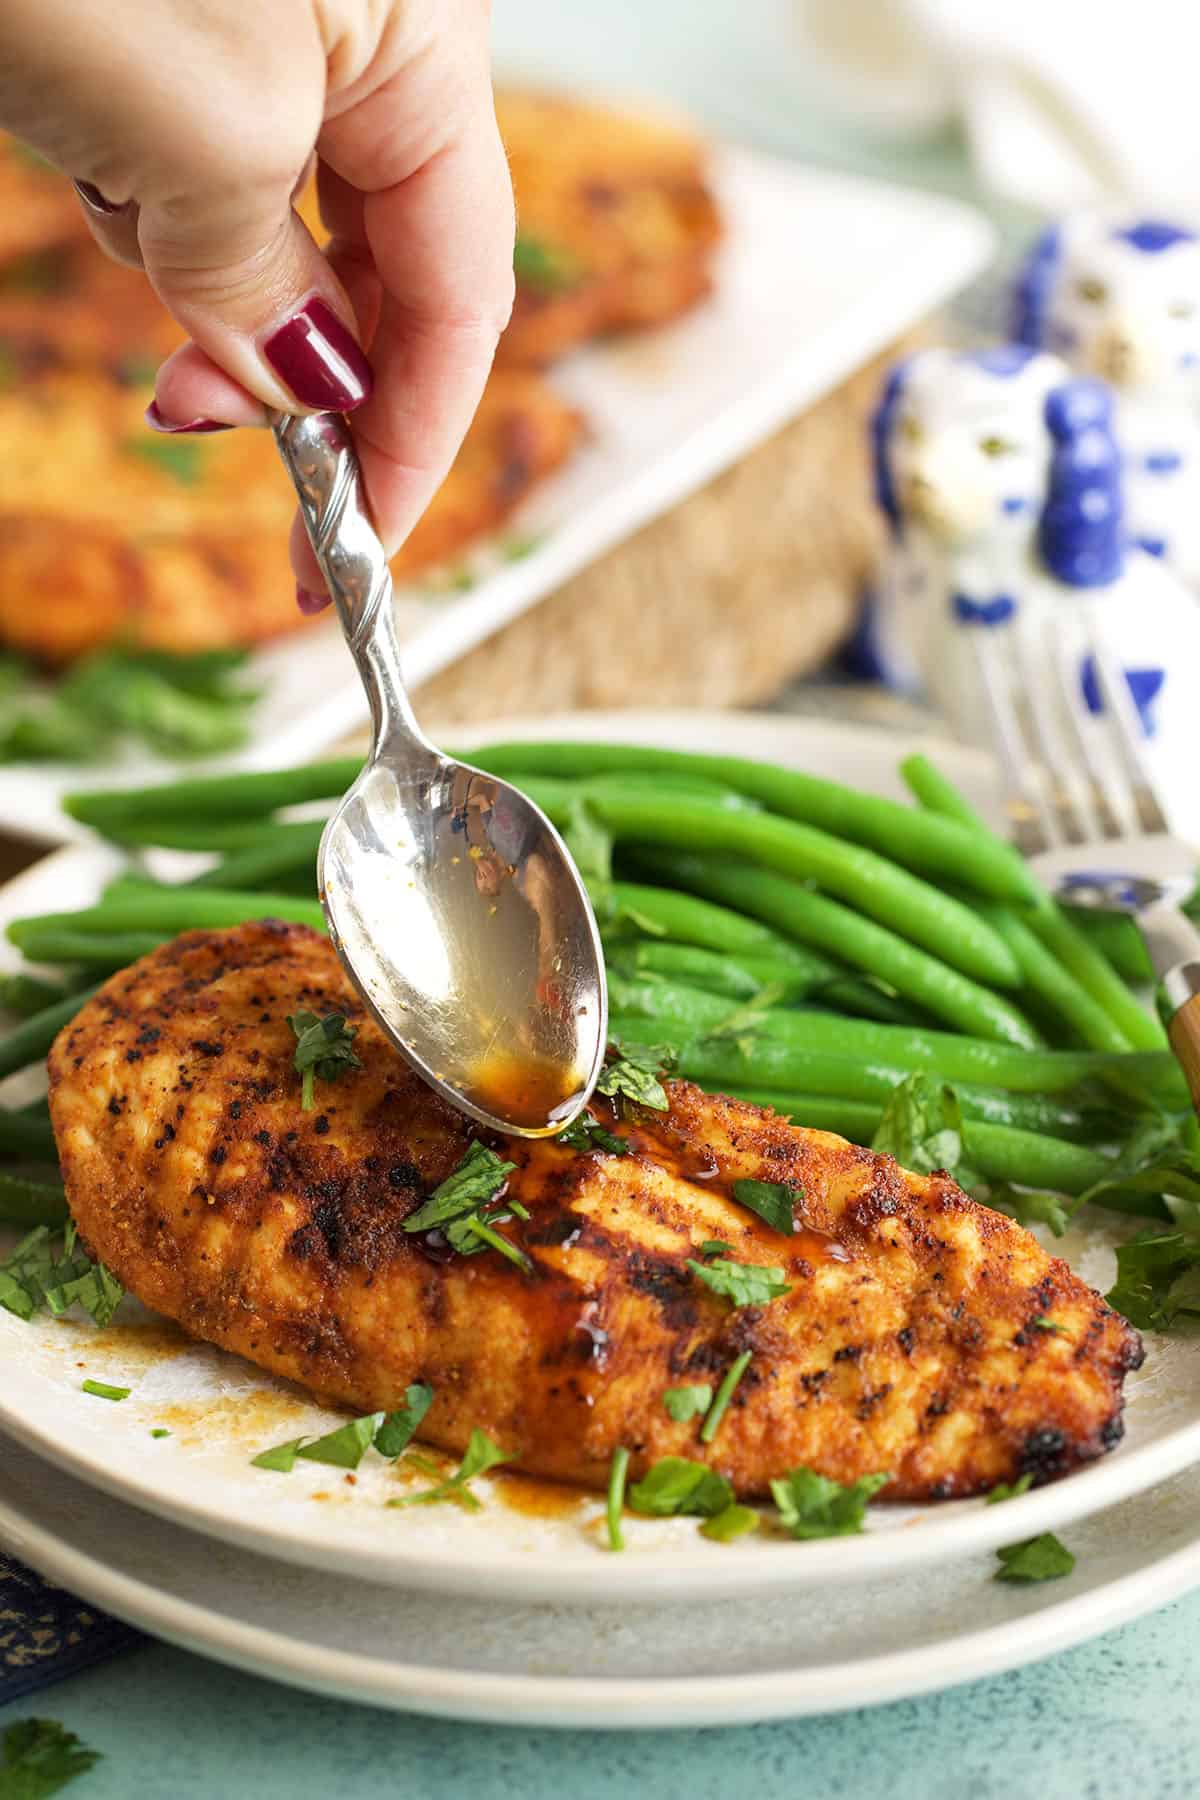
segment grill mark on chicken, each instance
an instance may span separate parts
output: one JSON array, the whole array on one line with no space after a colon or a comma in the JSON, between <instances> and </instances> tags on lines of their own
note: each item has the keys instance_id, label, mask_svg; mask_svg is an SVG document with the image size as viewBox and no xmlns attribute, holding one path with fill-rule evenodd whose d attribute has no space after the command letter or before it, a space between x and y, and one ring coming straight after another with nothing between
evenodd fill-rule
<instances>
[{"instance_id":1,"label":"grill mark on chicken","mask_svg":"<svg viewBox=\"0 0 1200 1800\"><path fill-rule=\"evenodd\" d=\"M670 1114L604 1121L630 1145L625 1157L479 1133L415 1078L364 1014L325 938L268 920L225 932L191 932L113 978L62 1033L50 1053L51 1109L70 1203L84 1241L143 1302L197 1334L361 1412L400 1405L408 1383L429 1380L436 1396L420 1435L447 1451L462 1451L473 1426L484 1427L530 1472L600 1486L616 1445L631 1447L635 1474L667 1453L710 1462L745 1496L763 1495L771 1478L801 1462L841 1482L887 1469L890 1498L961 1497L1029 1472L1038 1483L1058 1478L1119 1441L1122 1377L1141 1360L1138 1336L1065 1266L1011 1220L971 1202L946 1175L918 1177L829 1133L797 1129L772 1113L669 1082ZM491 1251L463 1259L435 1237L415 1239L403 1225L479 1134L516 1166L506 1191L531 1214L501 1227L532 1259L529 1275ZM347 1013L363 1066L318 1089L315 1111L303 1113L288 1014L302 1007ZM733 1309L686 1268L710 1238L728 1242L732 1259L782 1269L792 1291L766 1306ZM752 1357L712 1446L665 1413L663 1391L683 1379L717 1382L743 1351ZM781 1236L729 1196L740 1177L785 1181L796 1193L796 1236ZM1066 1335L1032 1328L1048 1312Z\"/></svg>"}]
</instances>

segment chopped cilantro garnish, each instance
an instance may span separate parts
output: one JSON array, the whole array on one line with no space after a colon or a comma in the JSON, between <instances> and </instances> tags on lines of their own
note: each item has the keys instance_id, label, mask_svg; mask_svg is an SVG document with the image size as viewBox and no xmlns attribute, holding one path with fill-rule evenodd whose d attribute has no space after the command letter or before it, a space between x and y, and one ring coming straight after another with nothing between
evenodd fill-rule
<instances>
[{"instance_id":1,"label":"chopped cilantro garnish","mask_svg":"<svg viewBox=\"0 0 1200 1800\"><path fill-rule=\"evenodd\" d=\"M782 1269L734 1262L720 1256L704 1264L688 1258L687 1267L713 1292L731 1301L735 1307L765 1305L775 1298L785 1295L791 1291Z\"/></svg>"},{"instance_id":2,"label":"chopped cilantro garnish","mask_svg":"<svg viewBox=\"0 0 1200 1800\"><path fill-rule=\"evenodd\" d=\"M803 1540L857 1534L862 1531L868 1502L891 1479L887 1473L868 1475L845 1487L804 1467L800 1467L771 1482L771 1490L783 1524L794 1537Z\"/></svg>"},{"instance_id":3,"label":"chopped cilantro garnish","mask_svg":"<svg viewBox=\"0 0 1200 1800\"><path fill-rule=\"evenodd\" d=\"M311 1111L314 1104L314 1076L326 1081L336 1081L345 1070L362 1066L352 1046L357 1028L348 1027L343 1013L333 1012L320 1016L308 1011L301 1011L287 1019L297 1039L292 1065L302 1077L302 1110Z\"/></svg>"},{"instance_id":4,"label":"chopped cilantro garnish","mask_svg":"<svg viewBox=\"0 0 1200 1800\"><path fill-rule=\"evenodd\" d=\"M30 1717L10 1725L4 1733L2 1759L0 1763L0 1795L6 1800L47 1800L90 1769L101 1759L100 1753L84 1746L79 1738L56 1721Z\"/></svg>"},{"instance_id":5,"label":"chopped cilantro garnish","mask_svg":"<svg viewBox=\"0 0 1200 1800\"><path fill-rule=\"evenodd\" d=\"M516 1165L502 1160L496 1153L475 1139L461 1162L435 1189L427 1201L404 1222L408 1233L444 1228L454 1221L464 1217L498 1196Z\"/></svg>"},{"instance_id":6,"label":"chopped cilantro garnish","mask_svg":"<svg viewBox=\"0 0 1200 1800\"><path fill-rule=\"evenodd\" d=\"M441 1230L450 1244L459 1254L470 1255L491 1247L528 1273L533 1267L528 1255L494 1228L497 1221L508 1215L495 1206L515 1165L502 1159L475 1139L458 1167L436 1188L425 1203L404 1223L406 1232ZM529 1213L522 1207L519 1212L527 1218Z\"/></svg>"},{"instance_id":7,"label":"chopped cilantro garnish","mask_svg":"<svg viewBox=\"0 0 1200 1800\"><path fill-rule=\"evenodd\" d=\"M253 1466L279 1472L290 1473L293 1469L298 1451L305 1441L303 1435L269 1448L250 1460Z\"/></svg>"},{"instance_id":8,"label":"chopped cilantro garnish","mask_svg":"<svg viewBox=\"0 0 1200 1800\"><path fill-rule=\"evenodd\" d=\"M1062 1237L1067 1227L1074 1206L1064 1202L1062 1196L1047 1190L1035 1190L1018 1187L1010 1183L1001 1183L987 1187L986 1204L993 1209L1003 1213L1027 1228L1035 1224L1045 1224L1055 1237Z\"/></svg>"},{"instance_id":9,"label":"chopped cilantro garnish","mask_svg":"<svg viewBox=\"0 0 1200 1800\"><path fill-rule=\"evenodd\" d=\"M927 1073L913 1073L893 1089L872 1140L872 1149L892 1155L902 1167L922 1175L945 1170L969 1188L977 1178L963 1167L962 1112L953 1089Z\"/></svg>"},{"instance_id":10,"label":"chopped cilantro garnish","mask_svg":"<svg viewBox=\"0 0 1200 1800\"><path fill-rule=\"evenodd\" d=\"M449 1499L456 1499L476 1510L480 1504L468 1487L471 1481L491 1468L512 1461L511 1457L480 1428L474 1428L471 1433L466 1453L453 1475L429 1489L389 1500L387 1506L397 1508L418 1504L430 1504Z\"/></svg>"},{"instance_id":11,"label":"chopped cilantro garnish","mask_svg":"<svg viewBox=\"0 0 1200 1800\"><path fill-rule=\"evenodd\" d=\"M155 1439L169 1438L172 1434L167 1428L151 1428L149 1435Z\"/></svg>"},{"instance_id":12,"label":"chopped cilantro garnish","mask_svg":"<svg viewBox=\"0 0 1200 1800\"><path fill-rule=\"evenodd\" d=\"M1033 1481L1032 1472L1026 1472L1012 1483L997 1483L986 1496L986 1504L995 1504L1019 1497L1031 1488Z\"/></svg>"},{"instance_id":13,"label":"chopped cilantro garnish","mask_svg":"<svg viewBox=\"0 0 1200 1800\"><path fill-rule=\"evenodd\" d=\"M95 1263L78 1247L75 1226L69 1219L61 1235L47 1226L38 1226L26 1236L0 1266L0 1304L23 1320L30 1320L44 1308L57 1317L76 1303L99 1325L108 1325L124 1296L124 1290L104 1264Z\"/></svg>"},{"instance_id":14,"label":"chopped cilantro garnish","mask_svg":"<svg viewBox=\"0 0 1200 1800\"><path fill-rule=\"evenodd\" d=\"M575 257L565 248L522 234L516 238L513 253L514 272L519 282L540 294L548 295L573 285L580 277L580 267Z\"/></svg>"},{"instance_id":15,"label":"chopped cilantro garnish","mask_svg":"<svg viewBox=\"0 0 1200 1800\"><path fill-rule=\"evenodd\" d=\"M994 1579L1013 1583L1033 1583L1061 1578L1070 1574L1075 1566L1075 1557L1054 1534L1047 1532L1018 1544L998 1549L996 1554L1002 1566L995 1571Z\"/></svg>"},{"instance_id":16,"label":"chopped cilantro garnish","mask_svg":"<svg viewBox=\"0 0 1200 1800\"><path fill-rule=\"evenodd\" d=\"M1107 1303L1140 1329L1167 1330L1178 1317L1200 1314L1200 1232L1160 1226L1146 1228L1117 1249L1117 1281L1105 1297Z\"/></svg>"},{"instance_id":17,"label":"chopped cilantro garnish","mask_svg":"<svg viewBox=\"0 0 1200 1800\"><path fill-rule=\"evenodd\" d=\"M597 1083L597 1091L607 1096L659 1111L669 1111L669 1100L659 1077L659 1073L669 1068L674 1060L672 1051L666 1046L623 1046L617 1043L615 1056L606 1064Z\"/></svg>"},{"instance_id":18,"label":"chopped cilantro garnish","mask_svg":"<svg viewBox=\"0 0 1200 1800\"><path fill-rule=\"evenodd\" d=\"M629 1454L628 1448L616 1447L611 1460L606 1501L606 1523L609 1548L613 1551L621 1551L626 1547L621 1526L621 1517L624 1506Z\"/></svg>"},{"instance_id":19,"label":"chopped cilantro garnish","mask_svg":"<svg viewBox=\"0 0 1200 1800\"><path fill-rule=\"evenodd\" d=\"M196 485L203 474L205 446L193 440L170 437L127 438L120 447L128 454L136 456L168 473L180 484L188 486Z\"/></svg>"},{"instance_id":20,"label":"chopped cilantro garnish","mask_svg":"<svg viewBox=\"0 0 1200 1800\"><path fill-rule=\"evenodd\" d=\"M310 1442L301 1442L294 1454L298 1457L352 1470L357 1468L385 1418L382 1412L359 1417Z\"/></svg>"},{"instance_id":21,"label":"chopped cilantro garnish","mask_svg":"<svg viewBox=\"0 0 1200 1800\"><path fill-rule=\"evenodd\" d=\"M732 1192L734 1200L754 1212L776 1231L791 1236L795 1229L793 1208L797 1199L803 1198L802 1191L782 1183L771 1183L750 1179L741 1179L733 1184Z\"/></svg>"},{"instance_id":22,"label":"chopped cilantro garnish","mask_svg":"<svg viewBox=\"0 0 1200 1800\"><path fill-rule=\"evenodd\" d=\"M1037 1315L1030 1322L1032 1328L1042 1333L1069 1336L1069 1331L1067 1327L1044 1315Z\"/></svg>"},{"instance_id":23,"label":"chopped cilantro garnish","mask_svg":"<svg viewBox=\"0 0 1200 1800\"><path fill-rule=\"evenodd\" d=\"M721 1383L699 1434L702 1442L711 1443L714 1439L736 1389L751 1361L752 1353L748 1350L739 1355L727 1372Z\"/></svg>"},{"instance_id":24,"label":"chopped cilantro garnish","mask_svg":"<svg viewBox=\"0 0 1200 1800\"><path fill-rule=\"evenodd\" d=\"M720 1542L729 1542L757 1529L760 1522L758 1513L750 1507L734 1502L726 1506L721 1512L706 1520L699 1528L701 1535Z\"/></svg>"},{"instance_id":25,"label":"chopped cilantro garnish","mask_svg":"<svg viewBox=\"0 0 1200 1800\"><path fill-rule=\"evenodd\" d=\"M614 1155L623 1156L630 1153L630 1146L626 1141L609 1131L587 1113L583 1113L567 1127L557 1134L556 1142L581 1151L601 1150Z\"/></svg>"},{"instance_id":26,"label":"chopped cilantro garnish","mask_svg":"<svg viewBox=\"0 0 1200 1800\"><path fill-rule=\"evenodd\" d=\"M90 1395L103 1398L110 1401L122 1401L129 1396L132 1391L129 1387L115 1386L89 1378L84 1380L81 1384L81 1391Z\"/></svg>"},{"instance_id":27,"label":"chopped cilantro garnish","mask_svg":"<svg viewBox=\"0 0 1200 1800\"><path fill-rule=\"evenodd\" d=\"M713 1040L749 1038L767 1016L771 1008L784 996L784 986L778 982L765 985L749 999L732 1008L729 1013L704 1032L704 1040Z\"/></svg>"},{"instance_id":28,"label":"chopped cilantro garnish","mask_svg":"<svg viewBox=\"0 0 1200 1800\"><path fill-rule=\"evenodd\" d=\"M683 1424L707 1412L712 1402L713 1390L710 1384L687 1385L666 1390L663 1397L665 1409L673 1421Z\"/></svg>"},{"instance_id":29,"label":"chopped cilantro garnish","mask_svg":"<svg viewBox=\"0 0 1200 1800\"><path fill-rule=\"evenodd\" d=\"M428 1383L416 1383L407 1387L404 1406L386 1414L374 1437L374 1447L384 1458L395 1459L405 1450L428 1411L434 1398L434 1389Z\"/></svg>"},{"instance_id":30,"label":"chopped cilantro garnish","mask_svg":"<svg viewBox=\"0 0 1200 1800\"><path fill-rule=\"evenodd\" d=\"M699 1247L701 1254L706 1257L723 1256L732 1250L733 1245L721 1240L704 1240Z\"/></svg>"},{"instance_id":31,"label":"chopped cilantro garnish","mask_svg":"<svg viewBox=\"0 0 1200 1800\"><path fill-rule=\"evenodd\" d=\"M681 1457L665 1457L654 1464L643 1479L629 1491L629 1504L634 1511L653 1516L687 1516L714 1517L735 1501L733 1490L727 1479L703 1465Z\"/></svg>"}]
</instances>

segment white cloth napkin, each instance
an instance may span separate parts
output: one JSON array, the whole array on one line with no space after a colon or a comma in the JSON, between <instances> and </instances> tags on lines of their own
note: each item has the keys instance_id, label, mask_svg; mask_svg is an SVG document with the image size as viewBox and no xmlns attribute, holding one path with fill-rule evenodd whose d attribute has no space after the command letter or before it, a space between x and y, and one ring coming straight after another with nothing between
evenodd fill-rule
<instances>
[{"instance_id":1,"label":"white cloth napkin","mask_svg":"<svg viewBox=\"0 0 1200 1800\"><path fill-rule=\"evenodd\" d=\"M1191 215L1200 209L1200 10L1192 0L951 0L796 0L806 53L819 62L831 99L855 112L862 123L919 133L961 117L981 181L995 193L1048 211L1060 211L1115 198Z\"/></svg>"}]
</instances>

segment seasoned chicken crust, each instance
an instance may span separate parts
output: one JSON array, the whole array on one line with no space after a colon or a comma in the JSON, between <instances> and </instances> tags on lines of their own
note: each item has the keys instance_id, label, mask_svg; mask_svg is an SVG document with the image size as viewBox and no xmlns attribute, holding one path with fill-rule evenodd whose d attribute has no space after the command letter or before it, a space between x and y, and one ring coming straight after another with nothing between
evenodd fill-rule
<instances>
[{"instance_id":1,"label":"seasoned chicken crust","mask_svg":"<svg viewBox=\"0 0 1200 1800\"><path fill-rule=\"evenodd\" d=\"M474 1425L485 1428L528 1471L596 1487L616 1445L629 1447L635 1474L665 1454L687 1455L722 1470L743 1496L762 1496L771 1477L801 1463L841 1482L888 1470L888 1498L916 1500L973 1494L1026 1472L1047 1482L1102 1454L1121 1438L1122 1377L1141 1360L1138 1335L1068 1268L1012 1221L969 1200L947 1176L914 1177L888 1158L681 1082L669 1083L670 1113L610 1125L632 1145L626 1157L576 1151L551 1141L492 1140L517 1167L508 1190L531 1214L503 1228L533 1261L528 1275L492 1251L463 1259L404 1233L404 1221L462 1158L475 1130L422 1085L364 1015L326 939L302 927L266 921L223 932L191 932L112 978L56 1040L50 1055L50 1104L71 1208L85 1242L142 1301L196 1334L358 1411L393 1407L417 1378L436 1390L421 1435L444 1449L461 1452ZM340 1009L357 1025L362 1068L316 1087L316 1109L303 1112L288 1013ZM792 1291L764 1307L731 1308L687 1268L708 1239L724 1239L734 1260L782 1268ZM711 1447L665 1412L663 1391L674 1384L718 1380L743 1350L754 1356ZM783 1237L727 1195L740 1176L795 1186L797 1234Z\"/></svg>"},{"instance_id":2,"label":"seasoned chicken crust","mask_svg":"<svg viewBox=\"0 0 1200 1800\"><path fill-rule=\"evenodd\" d=\"M617 110L568 96L502 88L497 94L497 118L508 156L517 208L519 238L516 306L497 353L502 362L544 364L597 334L661 324L690 308L711 289L714 255L723 233L719 213L707 176L708 147L696 134L670 120Z\"/></svg>"}]
</instances>

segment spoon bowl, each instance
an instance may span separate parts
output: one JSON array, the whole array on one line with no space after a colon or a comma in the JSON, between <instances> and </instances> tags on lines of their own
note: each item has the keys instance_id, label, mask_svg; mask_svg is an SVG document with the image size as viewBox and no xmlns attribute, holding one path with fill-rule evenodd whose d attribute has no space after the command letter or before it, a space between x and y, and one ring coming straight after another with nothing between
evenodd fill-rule
<instances>
[{"instance_id":1,"label":"spoon bowl","mask_svg":"<svg viewBox=\"0 0 1200 1800\"><path fill-rule=\"evenodd\" d=\"M607 1011L602 948L587 893L565 845L542 811L510 784L439 753L417 726L403 686L386 557L367 513L350 433L339 415L277 418L275 436L298 493L305 524L370 700L374 726L372 755L325 828L318 857L319 893L334 946L367 1008L413 1067L462 1112L495 1129L532 1138L557 1133L583 1109L600 1073L606 1043Z\"/></svg>"}]
</instances>

